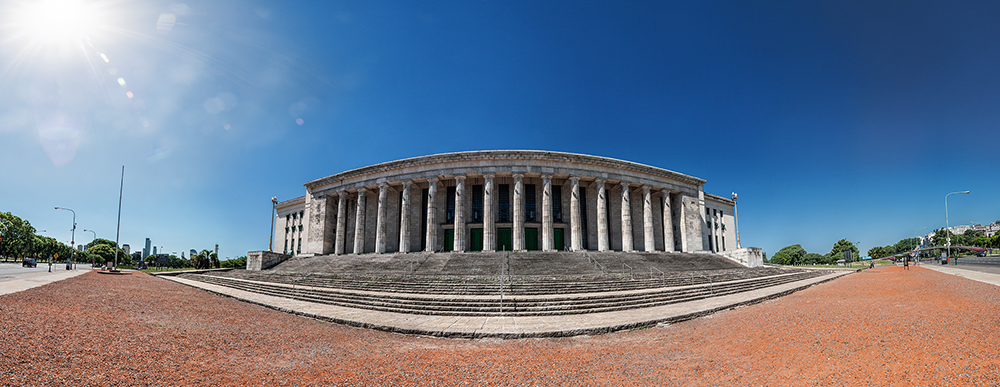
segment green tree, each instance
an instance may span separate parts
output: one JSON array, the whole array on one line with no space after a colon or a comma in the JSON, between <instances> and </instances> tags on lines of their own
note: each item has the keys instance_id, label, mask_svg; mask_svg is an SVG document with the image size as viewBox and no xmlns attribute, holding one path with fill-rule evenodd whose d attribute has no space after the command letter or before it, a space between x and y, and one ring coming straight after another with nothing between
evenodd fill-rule
<instances>
[{"instance_id":1,"label":"green tree","mask_svg":"<svg viewBox=\"0 0 1000 387\"><path fill-rule=\"evenodd\" d=\"M944 228L939 228L941 229L937 229L932 237L932 241L931 241L934 246L945 246L947 243L947 237L950 235L952 238L952 242L954 245L955 238L954 234Z\"/></svg>"},{"instance_id":2,"label":"green tree","mask_svg":"<svg viewBox=\"0 0 1000 387\"><path fill-rule=\"evenodd\" d=\"M823 255L816 253L807 253L802 257L803 263L808 264L820 264L824 263L825 259Z\"/></svg>"},{"instance_id":3,"label":"green tree","mask_svg":"<svg viewBox=\"0 0 1000 387\"><path fill-rule=\"evenodd\" d=\"M807 252L798 244L787 246L775 253L771 260L772 263L786 265L803 264L803 258Z\"/></svg>"},{"instance_id":4,"label":"green tree","mask_svg":"<svg viewBox=\"0 0 1000 387\"><path fill-rule=\"evenodd\" d=\"M860 259L859 251L855 245L845 239L841 239L834 244L830 252L825 256L827 263L835 263L839 260L844 258L843 252L848 250L852 252L852 259L856 261L856 260Z\"/></svg>"},{"instance_id":5,"label":"green tree","mask_svg":"<svg viewBox=\"0 0 1000 387\"><path fill-rule=\"evenodd\" d=\"M228 259L221 262L221 267L226 268L246 269L246 262L247 256L241 256L234 259Z\"/></svg>"},{"instance_id":6,"label":"green tree","mask_svg":"<svg viewBox=\"0 0 1000 387\"><path fill-rule=\"evenodd\" d=\"M35 230L28 221L14 215L9 212L0 213L0 256L6 258L10 257L17 258L27 255L27 250L34 238Z\"/></svg>"},{"instance_id":7,"label":"green tree","mask_svg":"<svg viewBox=\"0 0 1000 387\"><path fill-rule=\"evenodd\" d=\"M203 250L191 258L191 262L196 269L208 269L213 267L217 268L220 266L217 254L209 250Z\"/></svg>"},{"instance_id":8,"label":"green tree","mask_svg":"<svg viewBox=\"0 0 1000 387\"><path fill-rule=\"evenodd\" d=\"M890 255L899 253L908 252L918 248L920 239L915 237L913 238L909 238L903 239L898 242L893 246L893 251Z\"/></svg>"}]
</instances>

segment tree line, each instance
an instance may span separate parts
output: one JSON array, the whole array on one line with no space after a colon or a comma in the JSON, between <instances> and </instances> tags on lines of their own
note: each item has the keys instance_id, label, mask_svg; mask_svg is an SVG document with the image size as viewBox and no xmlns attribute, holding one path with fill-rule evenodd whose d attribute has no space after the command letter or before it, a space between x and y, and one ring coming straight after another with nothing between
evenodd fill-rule
<instances>
[{"instance_id":1,"label":"tree line","mask_svg":"<svg viewBox=\"0 0 1000 387\"><path fill-rule=\"evenodd\" d=\"M89 262L99 265L115 261L117 251L117 261L120 266L133 266L143 261L141 250L128 254L113 241L101 238L97 238L86 244L84 252L77 250L53 238L37 234L35 229L28 220L19 217L9 212L0 212L0 255L5 261L13 259L32 258L42 262L52 259L61 262L71 258L75 252L77 262ZM246 257L242 256L235 259L220 260L215 252L205 249L187 259L173 255L164 255L162 267L204 269L225 267L246 268ZM145 258L148 266L154 266L158 264L157 256L150 256Z\"/></svg>"},{"instance_id":2,"label":"tree line","mask_svg":"<svg viewBox=\"0 0 1000 387\"><path fill-rule=\"evenodd\" d=\"M770 258L769 263L786 265L819 264L836 264L838 260L844 259L844 251L851 251L851 255L854 261L860 259L859 250L853 243L845 239L841 239L834 244L830 252L824 255L808 252L798 244L787 246L781 249Z\"/></svg>"},{"instance_id":3,"label":"tree line","mask_svg":"<svg viewBox=\"0 0 1000 387\"><path fill-rule=\"evenodd\" d=\"M987 237L981 233L971 229L966 230L963 234L955 234L945 228L941 228L936 230L931 238L929 247L942 246L948 245L948 238L951 238L950 246L970 246L986 248L1000 248L1000 233ZM871 248L867 253L874 259L878 259L912 251L919 247L920 238L908 238L900 241L894 245L878 246Z\"/></svg>"}]
</instances>

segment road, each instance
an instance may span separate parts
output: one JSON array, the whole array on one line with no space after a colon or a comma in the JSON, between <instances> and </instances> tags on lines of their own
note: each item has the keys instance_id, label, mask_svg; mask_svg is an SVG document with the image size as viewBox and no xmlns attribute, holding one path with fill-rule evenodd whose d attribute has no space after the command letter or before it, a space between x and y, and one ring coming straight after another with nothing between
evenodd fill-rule
<instances>
[{"instance_id":1,"label":"road","mask_svg":"<svg viewBox=\"0 0 1000 387\"><path fill-rule=\"evenodd\" d=\"M79 275L91 270L89 267L78 266L77 270L66 270L66 264L53 264L50 273L48 264L40 262L36 268L23 268L20 262L9 262L7 263L0 263L0 295L21 291L53 282Z\"/></svg>"}]
</instances>

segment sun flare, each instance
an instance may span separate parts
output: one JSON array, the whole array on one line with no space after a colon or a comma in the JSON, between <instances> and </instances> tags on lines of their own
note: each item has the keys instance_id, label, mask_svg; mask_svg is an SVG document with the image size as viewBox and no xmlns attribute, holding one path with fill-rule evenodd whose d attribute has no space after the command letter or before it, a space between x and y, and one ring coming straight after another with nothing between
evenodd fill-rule
<instances>
[{"instance_id":1,"label":"sun flare","mask_svg":"<svg viewBox=\"0 0 1000 387\"><path fill-rule=\"evenodd\" d=\"M77 41L89 39L101 23L100 14L93 4L77 0L42 0L26 4L17 18L17 23L24 34L30 38L49 42L68 41Z\"/></svg>"}]
</instances>

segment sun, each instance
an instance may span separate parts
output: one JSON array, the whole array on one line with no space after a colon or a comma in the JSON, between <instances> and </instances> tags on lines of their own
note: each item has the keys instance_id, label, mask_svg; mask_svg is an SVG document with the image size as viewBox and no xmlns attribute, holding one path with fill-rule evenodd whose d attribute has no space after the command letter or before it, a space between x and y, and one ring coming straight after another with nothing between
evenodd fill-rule
<instances>
[{"instance_id":1,"label":"sun","mask_svg":"<svg viewBox=\"0 0 1000 387\"><path fill-rule=\"evenodd\" d=\"M40 0L25 4L15 17L14 23L18 25L20 32L27 38L52 43L72 41L79 41L88 39L101 25L101 16L94 4L78 0Z\"/></svg>"}]
</instances>

